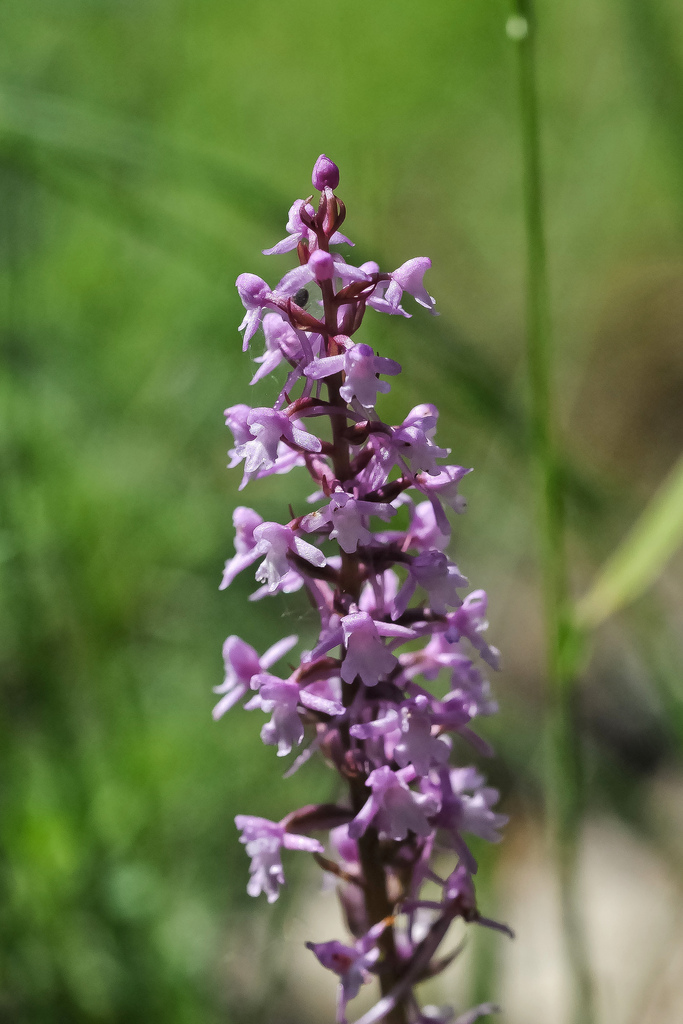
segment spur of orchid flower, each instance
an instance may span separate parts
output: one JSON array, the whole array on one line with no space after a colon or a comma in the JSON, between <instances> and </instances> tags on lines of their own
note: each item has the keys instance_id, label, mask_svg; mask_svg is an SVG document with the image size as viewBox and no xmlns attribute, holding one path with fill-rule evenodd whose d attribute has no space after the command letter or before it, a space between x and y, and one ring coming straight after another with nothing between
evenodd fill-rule
<instances>
[{"instance_id":1,"label":"spur of orchid flower","mask_svg":"<svg viewBox=\"0 0 683 1024\"><path fill-rule=\"evenodd\" d=\"M420 1007L415 987L445 968L457 954L443 955L439 947L456 919L512 933L505 926L480 915L473 880L477 867L466 836L497 842L506 817L494 810L498 796L476 769L455 760L466 744L485 757L493 752L473 729L474 719L497 711L480 663L498 669L499 652L485 640L487 599L484 591L473 589L447 553L451 529L446 510L464 512L458 484L468 470L447 462L451 450L436 444L438 408L428 403L414 407L399 424L385 424L376 410L378 395L386 394L401 365L356 338L367 311L409 317L406 295L434 314L435 301L423 284L431 260L419 256L386 273L373 261L354 266L330 247L354 245L340 230L347 212L337 193L339 169L323 154L313 168L312 183L319 196L296 200L289 212L286 237L263 253L270 255L296 254L299 263L273 287L252 273L241 274L236 285L246 312L240 328L245 352L262 332L265 346L252 385L287 368L272 406L234 405L224 413L234 439L229 466L243 465L242 487L262 477L302 470L311 476L315 509L277 524L242 505L234 510L235 554L226 562L221 588L228 587L238 574L253 567L258 586L252 598L303 589L320 619L319 637L286 678L273 673L278 663L299 641L295 635L279 640L262 654L235 635L224 644L225 675L213 716L217 719L239 702L264 714L260 738L282 757L294 757L288 775L314 754L340 777L342 795L336 804L306 805L275 822L242 813L235 820L251 863L248 893L275 901L284 882L283 851L309 852L335 880L351 938L306 943L321 964L338 977L337 1023L347 1024L348 1002L372 979L379 981L379 1000L355 1024L469 1023L497 1009L486 1003L457 1016L451 1008ZM391 527L400 508L406 529Z\"/></svg>"}]
</instances>

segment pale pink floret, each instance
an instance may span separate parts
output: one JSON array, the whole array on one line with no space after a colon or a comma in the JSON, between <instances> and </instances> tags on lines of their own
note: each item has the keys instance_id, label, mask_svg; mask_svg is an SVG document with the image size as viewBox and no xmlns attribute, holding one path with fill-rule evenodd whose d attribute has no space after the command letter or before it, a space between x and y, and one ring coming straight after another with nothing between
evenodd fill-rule
<instances>
[{"instance_id":1,"label":"pale pink floret","mask_svg":"<svg viewBox=\"0 0 683 1024\"><path fill-rule=\"evenodd\" d=\"M419 694L413 701L401 706L401 738L393 748L393 756L400 767L413 766L418 775L423 776L427 775L431 767L442 765L447 761L450 753L450 744L445 738L433 735L428 697Z\"/></svg>"},{"instance_id":2,"label":"pale pink floret","mask_svg":"<svg viewBox=\"0 0 683 1024\"><path fill-rule=\"evenodd\" d=\"M492 807L498 802L499 794L495 788L484 786L485 778L473 767L451 769L449 774L453 793L460 798L461 812L459 826L461 830L478 836L492 843L498 843L501 839L499 830L507 823L509 816L492 811Z\"/></svg>"},{"instance_id":3,"label":"pale pink floret","mask_svg":"<svg viewBox=\"0 0 683 1024\"><path fill-rule=\"evenodd\" d=\"M296 248L300 241L306 241L312 251L317 244L317 239L314 232L305 225L301 216L302 209L311 217L316 213L312 205L299 199L290 207L286 229L288 233L286 237L271 248L262 250L264 255L283 254ZM335 232L330 239L330 244L337 244L344 243L353 247L354 243L348 238L339 232Z\"/></svg>"},{"instance_id":4,"label":"pale pink floret","mask_svg":"<svg viewBox=\"0 0 683 1024\"><path fill-rule=\"evenodd\" d=\"M450 613L448 619L449 627L446 634L447 640L456 641L462 636L466 637L481 656L493 669L498 670L500 665L500 653L498 649L488 644L482 635L488 629L488 622L486 618L488 599L485 590L475 590L466 596L461 607Z\"/></svg>"},{"instance_id":5,"label":"pale pink floret","mask_svg":"<svg viewBox=\"0 0 683 1024\"><path fill-rule=\"evenodd\" d=\"M273 822L263 818L249 815L236 815L235 820L236 827L243 833L239 841L246 845L246 852L251 859L249 883L246 890L250 896L256 896L265 891L269 904L277 900L279 893L279 886L284 884L284 875L280 855L281 848L322 853L324 848L317 840L301 835L292 834L286 831L282 823Z\"/></svg>"},{"instance_id":6,"label":"pale pink floret","mask_svg":"<svg viewBox=\"0 0 683 1024\"><path fill-rule=\"evenodd\" d=\"M451 562L443 552L433 550L419 553L413 560L410 569L418 584L427 591L432 609L439 614L444 614L448 606L455 607L461 605L461 600L457 593L457 589L466 586L468 581L459 571L456 565Z\"/></svg>"},{"instance_id":7,"label":"pale pink floret","mask_svg":"<svg viewBox=\"0 0 683 1024\"><path fill-rule=\"evenodd\" d=\"M404 290L413 296L417 302L433 313L434 312L435 299L427 293L423 281L425 272L431 268L431 260L427 257L416 257L407 261L391 274L391 281L387 289L385 297L390 306L398 306Z\"/></svg>"},{"instance_id":8,"label":"pale pink floret","mask_svg":"<svg viewBox=\"0 0 683 1024\"><path fill-rule=\"evenodd\" d=\"M347 1024L346 1009L347 1003L356 997L362 985L371 980L369 969L373 968L380 956L377 940L387 926L387 921L380 921L350 947L335 940L321 943L306 942L306 946L315 954L321 965L337 974L340 980L338 991L336 1020L338 1024Z\"/></svg>"},{"instance_id":9,"label":"pale pink floret","mask_svg":"<svg viewBox=\"0 0 683 1024\"><path fill-rule=\"evenodd\" d=\"M290 552L294 552L315 566L322 567L326 561L324 555L315 546L296 537L290 528L274 522L266 522L254 529L254 538L256 542L254 561L261 555L266 555L256 573L256 581L268 585L269 592L274 593L291 568L287 556Z\"/></svg>"},{"instance_id":10,"label":"pale pink floret","mask_svg":"<svg viewBox=\"0 0 683 1024\"><path fill-rule=\"evenodd\" d=\"M437 315L434 309L435 300L425 289L423 281L424 275L431 266L431 260L427 257L416 257L407 261L388 276L388 280L380 280L368 300L368 305L380 312L408 317L412 315L405 310L401 304L403 293L407 292L432 313ZM367 271L371 267L379 269L376 264L367 263L362 265Z\"/></svg>"},{"instance_id":11,"label":"pale pink floret","mask_svg":"<svg viewBox=\"0 0 683 1024\"><path fill-rule=\"evenodd\" d=\"M225 421L226 425L232 432L236 446L229 450L230 461L227 468L233 468L238 465L242 458L236 454L237 447L249 441L253 436L248 424L248 417L252 407L243 403L239 403L224 410Z\"/></svg>"},{"instance_id":12,"label":"pale pink floret","mask_svg":"<svg viewBox=\"0 0 683 1024\"><path fill-rule=\"evenodd\" d=\"M441 524L437 522L436 516L432 504L428 501L423 501L414 507L412 514L408 533L411 547L416 546L423 550L433 548L442 550L447 546L450 532L444 533L441 528Z\"/></svg>"},{"instance_id":13,"label":"pale pink floret","mask_svg":"<svg viewBox=\"0 0 683 1024\"><path fill-rule=\"evenodd\" d=\"M315 212L313 207L299 199L294 202L289 211L286 229L288 233L286 237L271 248L262 250L264 255L283 254L294 249L300 241L309 239L309 229L303 222L301 218L301 210L305 209L311 217Z\"/></svg>"},{"instance_id":14,"label":"pale pink floret","mask_svg":"<svg viewBox=\"0 0 683 1024\"><path fill-rule=\"evenodd\" d=\"M443 552L434 549L421 552L412 559L409 565L409 575L395 601L394 617L399 618L404 613L417 586L421 586L427 592L431 609L438 614L445 614L448 608L458 607L461 602L456 590L467 585L467 579L461 575L458 569Z\"/></svg>"},{"instance_id":15,"label":"pale pink floret","mask_svg":"<svg viewBox=\"0 0 683 1024\"><path fill-rule=\"evenodd\" d=\"M365 409L375 407L377 392L388 393L390 389L389 383L378 379L377 374L396 375L401 372L400 364L389 358L376 356L370 346L363 344L357 344L346 353L344 367L346 379L339 392L346 402L351 402L355 397Z\"/></svg>"},{"instance_id":16,"label":"pale pink floret","mask_svg":"<svg viewBox=\"0 0 683 1024\"><path fill-rule=\"evenodd\" d=\"M304 430L282 412L268 407L250 409L244 405L236 405L225 411L227 424L233 432L237 443L229 453L231 457L230 468L235 466L244 459L244 474L240 487L240 491L255 476L286 472L303 461L299 452L318 452L321 448L321 442L316 436Z\"/></svg>"},{"instance_id":17,"label":"pale pink floret","mask_svg":"<svg viewBox=\"0 0 683 1024\"><path fill-rule=\"evenodd\" d=\"M263 355L254 360L261 364L249 384L253 385L275 370L283 359L294 361L300 360L303 355L301 343L293 327L274 313L268 313L263 320L263 328L266 344L266 349Z\"/></svg>"},{"instance_id":18,"label":"pale pink floret","mask_svg":"<svg viewBox=\"0 0 683 1024\"><path fill-rule=\"evenodd\" d=\"M341 669L342 680L351 684L358 675L366 686L375 686L381 677L391 673L398 664L397 660L382 641L381 636L390 636L408 639L415 635L412 630L394 624L375 622L367 612L357 611L342 617L341 622L345 654Z\"/></svg>"},{"instance_id":19,"label":"pale pink floret","mask_svg":"<svg viewBox=\"0 0 683 1024\"><path fill-rule=\"evenodd\" d=\"M248 507L238 506L233 513L233 523L236 533L234 544L236 553L234 557L226 561L222 579L219 589L225 589L241 571L255 561L258 556L256 549L258 542L254 536L255 529L263 523L263 518L256 512Z\"/></svg>"},{"instance_id":20,"label":"pale pink floret","mask_svg":"<svg viewBox=\"0 0 683 1024\"><path fill-rule=\"evenodd\" d=\"M376 356L371 346L364 344L355 345L347 337L340 335L334 340L345 349L343 354L321 358L306 367L305 375L313 379L323 379L341 371L345 373L345 380L339 391L344 401L351 402L355 397L365 409L374 407L378 392L387 393L390 389L389 383L378 379L377 374L395 375L401 372L400 364L389 358Z\"/></svg>"},{"instance_id":21,"label":"pale pink floret","mask_svg":"<svg viewBox=\"0 0 683 1024\"><path fill-rule=\"evenodd\" d=\"M271 468L275 463L279 454L278 448L281 440L289 441L293 445L308 452L317 452L321 450L321 442L315 435L294 426L292 422L284 413L265 407L251 410L247 418L247 423L252 436L250 440L236 446L235 455L240 459L245 459L245 472L251 476L261 468Z\"/></svg>"},{"instance_id":22,"label":"pale pink floret","mask_svg":"<svg viewBox=\"0 0 683 1024\"><path fill-rule=\"evenodd\" d=\"M340 253L321 253L317 249L306 264L297 267L287 273L276 287L273 297L281 299L292 296L301 288L314 281L329 280L333 278L339 278L345 286L353 282L361 282L371 284L370 279L365 272L347 263ZM323 276L317 276L321 272Z\"/></svg>"},{"instance_id":23,"label":"pale pink floret","mask_svg":"<svg viewBox=\"0 0 683 1024\"><path fill-rule=\"evenodd\" d=\"M243 351L247 351L251 339L258 329L266 308L278 309L275 304L274 297L265 281L256 275L245 273L237 278L236 284L240 298L246 310L245 315L238 329L244 330L243 345Z\"/></svg>"},{"instance_id":24,"label":"pale pink floret","mask_svg":"<svg viewBox=\"0 0 683 1024\"><path fill-rule=\"evenodd\" d=\"M292 747L301 743L304 733L303 726L299 713L299 708L312 710L330 716L344 714L344 705L339 701L302 687L294 678L283 680L266 672L252 676L250 683L251 687L259 691L245 706L248 711L257 708L272 714L272 719L261 728L261 739L265 744L278 746L278 756L284 756L290 753Z\"/></svg>"},{"instance_id":25,"label":"pale pink floret","mask_svg":"<svg viewBox=\"0 0 683 1024\"><path fill-rule=\"evenodd\" d=\"M285 756L290 753L293 747L301 743L304 733L303 725L298 712L299 686L294 682L280 679L265 673L254 681L260 681L259 693L247 705L248 711L257 706L267 713L272 713L272 719L261 728L261 740L268 745L277 745L277 756Z\"/></svg>"},{"instance_id":26,"label":"pale pink floret","mask_svg":"<svg viewBox=\"0 0 683 1024\"><path fill-rule=\"evenodd\" d=\"M281 658L296 644L298 638L295 634L282 639L270 647L260 658L253 647L237 636L233 635L226 639L223 646L223 656L225 667L225 681L219 686L214 688L214 692L223 695L213 710L213 717L216 721L239 700L250 688L253 677L267 669Z\"/></svg>"},{"instance_id":27,"label":"pale pink floret","mask_svg":"<svg viewBox=\"0 0 683 1024\"><path fill-rule=\"evenodd\" d=\"M416 774L410 768L394 772L386 764L370 772L366 783L372 790L372 795L348 827L350 837L357 839L362 836L372 822L377 829L380 837L399 841L405 839L410 831L424 837L431 835L432 827L427 818L438 810L438 802L433 796L411 791L407 781Z\"/></svg>"},{"instance_id":28,"label":"pale pink floret","mask_svg":"<svg viewBox=\"0 0 683 1024\"><path fill-rule=\"evenodd\" d=\"M372 535L366 525L371 515L376 515L386 521L397 512L389 503L371 502L358 499L340 490L332 495L329 505L322 509L305 517L300 526L307 532L319 531L331 522L333 528L329 534L330 539L337 540L341 548L348 553L356 551L359 544L365 545L371 542Z\"/></svg>"}]
</instances>

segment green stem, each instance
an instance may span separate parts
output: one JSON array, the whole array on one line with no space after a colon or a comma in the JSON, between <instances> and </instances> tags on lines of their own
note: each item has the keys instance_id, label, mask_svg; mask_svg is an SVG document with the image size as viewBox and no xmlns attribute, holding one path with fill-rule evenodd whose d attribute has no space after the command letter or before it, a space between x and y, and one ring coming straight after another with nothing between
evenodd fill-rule
<instances>
[{"instance_id":1,"label":"green stem","mask_svg":"<svg viewBox=\"0 0 683 1024\"><path fill-rule=\"evenodd\" d=\"M558 861L565 943L575 987L574 1019L579 1024L590 1024L594 1019L591 975L577 893L578 844L583 808L583 777L576 707L575 646L569 599L562 486L557 442L558 430L552 378L552 352L546 253L535 52L536 23L532 0L513 0L514 15L508 24L508 33L517 43L524 177L524 205L527 248L527 356L530 398L531 447L533 456L542 583L546 658L549 695L547 733L549 763L547 775L547 801Z\"/></svg>"}]
</instances>

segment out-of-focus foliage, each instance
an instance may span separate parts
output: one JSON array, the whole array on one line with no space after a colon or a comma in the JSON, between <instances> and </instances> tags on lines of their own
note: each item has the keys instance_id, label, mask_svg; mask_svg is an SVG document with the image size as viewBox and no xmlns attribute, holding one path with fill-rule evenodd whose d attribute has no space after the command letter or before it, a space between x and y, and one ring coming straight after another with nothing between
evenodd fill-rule
<instances>
[{"instance_id":1,"label":"out-of-focus foliage","mask_svg":"<svg viewBox=\"0 0 683 1024\"><path fill-rule=\"evenodd\" d=\"M220 642L234 631L262 650L285 631L309 635L308 611L295 597L250 604L248 578L219 595L220 563L232 553L232 514L240 475L225 473L223 407L245 399L252 363L240 352L235 276L248 270L276 280L290 264L259 252L282 236L288 204L305 193L313 160L323 150L339 162L358 262L381 253L388 269L415 255L430 254L441 320L367 318L367 338L407 370L383 407L391 418L428 399L444 409L439 437L474 474L465 482L472 512L457 525L458 563L490 589L494 638L505 652L507 671L496 683L503 709L494 727L500 762L492 768L511 812L539 797L539 720L543 696L522 377L524 273L520 166L513 56L503 0L368 3L352 0L339 9L304 0L227 3L216 0L8 0L0 6L0 557L1 675L0 1021L8 1023L298 1021L298 1009L275 999L283 982L277 967L260 974L256 958L270 959L287 907L271 912L267 931L244 892L248 866L231 820L240 811L278 818L302 801L328 797L326 774L310 765L285 783L273 754L258 742L259 717L236 710L217 726L210 720L211 686L221 682ZM683 445L683 114L683 17L674 0L579 0L569 6L539 2L542 107L555 335L567 447L565 461L575 588L581 593L678 456ZM598 643L584 698L592 799L647 833L647 778L665 759L677 764L683 738L679 643L674 626L683 602L675 565L660 588ZM293 498L281 480L254 485L249 501L276 518Z\"/></svg>"}]
</instances>

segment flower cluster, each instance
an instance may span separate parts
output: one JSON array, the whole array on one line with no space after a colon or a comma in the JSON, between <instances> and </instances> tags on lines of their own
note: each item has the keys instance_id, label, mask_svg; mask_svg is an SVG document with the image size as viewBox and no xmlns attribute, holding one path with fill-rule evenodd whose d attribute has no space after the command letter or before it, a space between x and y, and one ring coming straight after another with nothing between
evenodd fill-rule
<instances>
[{"instance_id":1,"label":"flower cluster","mask_svg":"<svg viewBox=\"0 0 683 1024\"><path fill-rule=\"evenodd\" d=\"M318 641L286 679L272 673L273 666L298 642L294 635L281 640L262 655L235 635L224 644L225 676L214 718L248 696L245 707L266 714L260 737L284 758L307 741L288 773L317 751L338 773L346 788L337 804L305 806L277 822L240 814L235 820L252 863L248 892L274 901L283 882L282 849L308 851L334 877L353 942L307 943L319 962L339 977L337 1021L347 1024L347 1003L373 975L379 979L382 998L357 1024L385 1020L393 1024L454 1021L453 1010L419 1006L414 986L444 968L453 958L436 956L439 946L454 919L507 929L479 915L472 882L477 865L467 844L468 833L495 843L506 817L493 811L498 795L474 768L453 765L453 754L466 742L485 755L491 751L472 729L473 719L497 710L477 660L497 669L499 652L486 642L486 594L476 590L460 596L469 583L446 553L451 527L445 510L464 511L457 485L467 470L444 462L451 452L435 442L438 412L434 404L417 405L398 426L382 422L375 410L377 395L387 393L400 364L353 339L368 309L409 317L402 304L406 293L433 313L435 302L422 283L431 260L418 256L387 274L371 261L356 268L329 245L353 243L340 232L346 208L335 192L340 177L336 165L324 155L316 161L312 181L321 198L297 200L290 209L286 237L265 254L297 253L299 264L273 288L254 274L241 274L236 285L246 311L242 326L245 351L261 327L266 342L252 385L285 363L289 373L272 407L232 406L225 419L234 436L230 466L244 463L243 487L251 480L305 466L313 481L315 510L276 524L243 506L234 510L235 554L225 565L222 588L250 565L260 586L252 597L304 589L321 620ZM488 1003L456 1018L463 1024L493 1011ZM434 856L452 857L450 874L437 873ZM322 418L330 422L322 438L308 428ZM391 529L391 520L400 510L405 529ZM328 849L314 836L329 832Z\"/></svg>"}]
</instances>

